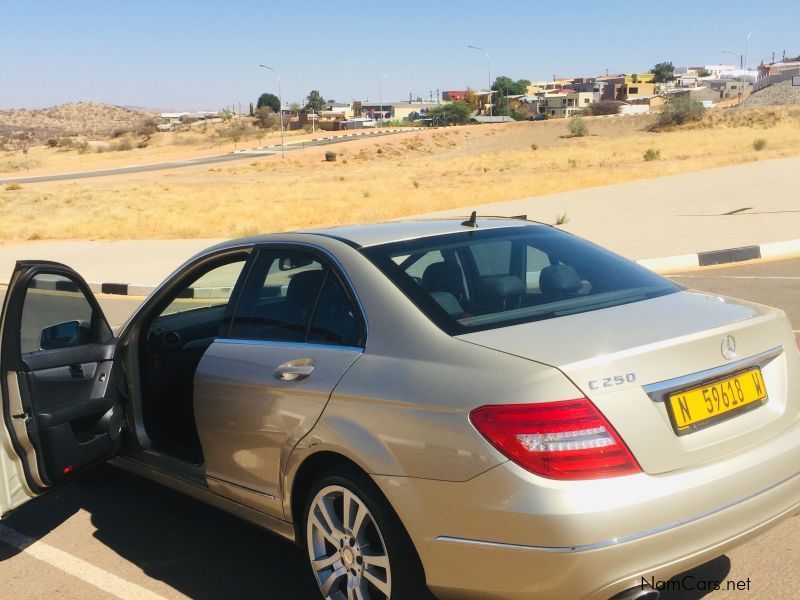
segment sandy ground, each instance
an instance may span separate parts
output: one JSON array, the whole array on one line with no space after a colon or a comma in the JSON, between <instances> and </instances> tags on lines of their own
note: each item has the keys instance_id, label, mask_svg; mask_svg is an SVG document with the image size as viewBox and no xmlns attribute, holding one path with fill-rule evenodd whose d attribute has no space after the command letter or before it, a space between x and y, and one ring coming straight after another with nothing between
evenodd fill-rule
<instances>
[{"instance_id":1,"label":"sandy ground","mask_svg":"<svg viewBox=\"0 0 800 600\"><path fill-rule=\"evenodd\" d=\"M747 118L710 120L703 128L654 133L647 130L651 117L600 117L586 119L591 135L579 138L569 137L565 120L457 127L409 132L385 138L362 139L333 147L310 148L281 157L271 156L224 164L65 182L26 184L20 189L0 188L0 238L8 240L64 239L162 239L235 236L261 232L392 219L409 215L569 191L741 163L800 155L800 111L783 111L718 112L743 115ZM336 162L326 162L323 155L332 148L337 154ZM759 151L754 148L754 140L763 138L767 146ZM644 160L646 150L657 151L657 160Z\"/></svg>"}]
</instances>

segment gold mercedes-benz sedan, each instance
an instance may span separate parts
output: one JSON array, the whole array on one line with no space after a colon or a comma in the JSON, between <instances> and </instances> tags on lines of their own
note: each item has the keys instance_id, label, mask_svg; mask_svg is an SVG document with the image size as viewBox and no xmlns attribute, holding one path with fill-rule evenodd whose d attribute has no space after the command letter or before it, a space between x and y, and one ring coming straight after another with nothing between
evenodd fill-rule
<instances>
[{"instance_id":1,"label":"gold mercedes-benz sedan","mask_svg":"<svg viewBox=\"0 0 800 600\"><path fill-rule=\"evenodd\" d=\"M414 600L430 592L442 599L638 598L657 594L642 581L662 580L717 556L800 510L800 356L786 315L773 308L689 290L584 240L545 225L514 219L476 218L401 222L249 237L217 245L189 260L152 293L121 328L112 331L86 281L63 264L37 261L18 262L6 295L0 323L2 418L0 453L0 512L5 513L106 459L249 520L303 546L323 598L330 600Z\"/></svg>"}]
</instances>

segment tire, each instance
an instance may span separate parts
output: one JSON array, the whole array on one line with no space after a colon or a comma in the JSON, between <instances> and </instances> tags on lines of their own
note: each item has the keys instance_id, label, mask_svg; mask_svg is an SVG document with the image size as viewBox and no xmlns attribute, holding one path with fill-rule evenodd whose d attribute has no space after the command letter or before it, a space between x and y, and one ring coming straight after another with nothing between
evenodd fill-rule
<instances>
[{"instance_id":1,"label":"tire","mask_svg":"<svg viewBox=\"0 0 800 600\"><path fill-rule=\"evenodd\" d=\"M312 573L325 600L413 600L434 599L426 587L423 568L409 537L396 514L371 480L354 468L338 467L321 475L312 485L308 495L304 512L301 532ZM344 506L349 504L348 525L345 527Z\"/></svg>"}]
</instances>

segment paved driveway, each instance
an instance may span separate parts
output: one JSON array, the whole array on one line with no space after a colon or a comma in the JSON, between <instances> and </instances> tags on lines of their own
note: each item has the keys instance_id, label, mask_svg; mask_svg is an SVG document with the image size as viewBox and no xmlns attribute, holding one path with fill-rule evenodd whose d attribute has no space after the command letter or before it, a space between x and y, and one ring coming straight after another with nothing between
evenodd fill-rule
<instances>
[{"instance_id":1,"label":"paved driveway","mask_svg":"<svg viewBox=\"0 0 800 600\"><path fill-rule=\"evenodd\" d=\"M219 598L294 600L315 599L315 587L307 573L304 554L293 545L215 509L153 483L110 467L93 483L71 483L20 508L0 525L0 596L10 598L110 599ZM663 594L666 600L688 600L706 597L712 600L761 600L797 597L800 581L797 565L800 554L800 517L794 517L754 540L672 581L675 586L680 581L697 589ZM787 311L796 329L800 329L800 259L699 271L673 276L678 282L697 288L781 306ZM131 301L109 296L101 299L104 309L120 316L132 309ZM725 591L727 580L749 588L741 591ZM723 590L709 592L707 581L722 581Z\"/></svg>"}]
</instances>

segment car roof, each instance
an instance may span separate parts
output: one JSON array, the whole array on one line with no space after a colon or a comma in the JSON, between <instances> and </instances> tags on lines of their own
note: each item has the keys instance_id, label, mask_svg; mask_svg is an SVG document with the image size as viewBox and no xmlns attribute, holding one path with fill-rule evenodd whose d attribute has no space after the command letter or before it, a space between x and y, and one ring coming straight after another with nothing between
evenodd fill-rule
<instances>
[{"instance_id":1,"label":"car roof","mask_svg":"<svg viewBox=\"0 0 800 600\"><path fill-rule=\"evenodd\" d=\"M471 231L471 227L463 225L464 221L470 217L458 217L460 218L407 220L358 225L347 225L334 227L291 231L284 234L265 234L232 240L224 245L236 243L259 243L279 240L285 235L318 235L341 240L354 247L365 247L444 234ZM477 229L491 229L529 227L535 226L542 227L546 225L516 218L481 217L476 220Z\"/></svg>"}]
</instances>

